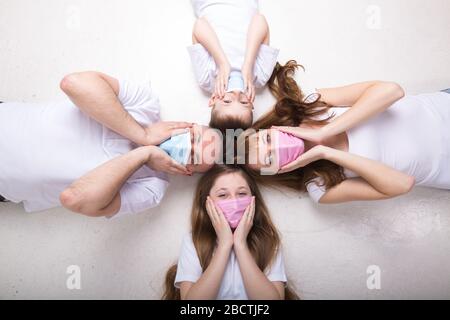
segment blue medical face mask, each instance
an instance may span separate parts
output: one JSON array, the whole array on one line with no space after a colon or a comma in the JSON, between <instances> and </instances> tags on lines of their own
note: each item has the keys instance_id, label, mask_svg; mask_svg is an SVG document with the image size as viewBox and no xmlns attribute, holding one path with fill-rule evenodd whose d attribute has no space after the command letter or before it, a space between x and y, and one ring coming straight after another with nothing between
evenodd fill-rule
<instances>
[{"instance_id":1,"label":"blue medical face mask","mask_svg":"<svg viewBox=\"0 0 450 320\"><path fill-rule=\"evenodd\" d=\"M191 154L192 147L191 140L191 136L190 132L185 132L187 133L180 134L172 137L158 146L170 155L169 156L177 162L183 165L187 165Z\"/></svg>"},{"instance_id":2,"label":"blue medical face mask","mask_svg":"<svg viewBox=\"0 0 450 320\"><path fill-rule=\"evenodd\" d=\"M241 72L239 71L232 71L230 74L228 83L227 92L238 91L242 92L243 94L245 91L244 84L244 80Z\"/></svg>"}]
</instances>

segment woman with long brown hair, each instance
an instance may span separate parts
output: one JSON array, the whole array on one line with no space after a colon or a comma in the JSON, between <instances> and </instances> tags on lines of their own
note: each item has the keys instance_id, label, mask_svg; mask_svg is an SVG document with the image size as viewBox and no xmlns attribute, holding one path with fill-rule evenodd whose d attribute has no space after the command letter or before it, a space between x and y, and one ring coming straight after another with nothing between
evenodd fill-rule
<instances>
[{"instance_id":1,"label":"woman with long brown hair","mask_svg":"<svg viewBox=\"0 0 450 320\"><path fill-rule=\"evenodd\" d=\"M271 220L269 213L256 184L242 169L236 166L217 165L202 177L197 186L192 210L191 221L192 232L184 238L181 253L177 265L172 266L167 272L163 299L203 300L214 299L248 299L252 300L269 299L273 300L286 299L296 299L297 297L287 286L279 234Z\"/></svg>"},{"instance_id":2,"label":"woman with long brown hair","mask_svg":"<svg viewBox=\"0 0 450 320\"><path fill-rule=\"evenodd\" d=\"M450 121L450 96L447 91L405 97L403 89L397 84L390 82L375 81L360 83L338 88L311 90L302 90L294 79L295 72L299 66L295 61L290 61L284 66L277 65L268 85L277 101L275 107L255 123L252 128L240 137L237 148L242 156L238 161L245 164L250 174L259 182L271 186L282 186L303 192L307 191L313 200L320 203L340 203L350 201L387 199L407 193L416 185L450 190L450 132L448 125Z\"/></svg>"}]
</instances>

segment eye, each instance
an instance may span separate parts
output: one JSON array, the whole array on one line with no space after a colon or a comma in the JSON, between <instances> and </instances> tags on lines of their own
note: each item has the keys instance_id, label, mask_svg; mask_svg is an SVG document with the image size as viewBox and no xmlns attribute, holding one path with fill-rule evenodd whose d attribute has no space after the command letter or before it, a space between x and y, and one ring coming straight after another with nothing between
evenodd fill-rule
<instances>
[{"instance_id":1,"label":"eye","mask_svg":"<svg viewBox=\"0 0 450 320\"><path fill-rule=\"evenodd\" d=\"M233 101L230 100L224 100L224 103L229 104Z\"/></svg>"},{"instance_id":2,"label":"eye","mask_svg":"<svg viewBox=\"0 0 450 320\"><path fill-rule=\"evenodd\" d=\"M267 143L271 143L271 137L269 133L267 133L267 135L266 139Z\"/></svg>"},{"instance_id":3,"label":"eye","mask_svg":"<svg viewBox=\"0 0 450 320\"><path fill-rule=\"evenodd\" d=\"M219 198L223 198L227 195L225 194L221 194L217 195Z\"/></svg>"}]
</instances>

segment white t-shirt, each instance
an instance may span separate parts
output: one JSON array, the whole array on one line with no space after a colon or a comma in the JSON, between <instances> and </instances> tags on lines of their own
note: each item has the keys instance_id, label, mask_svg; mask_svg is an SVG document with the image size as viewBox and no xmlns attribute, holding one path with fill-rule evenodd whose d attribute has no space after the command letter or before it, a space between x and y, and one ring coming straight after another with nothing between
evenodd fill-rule
<instances>
[{"instance_id":1,"label":"white t-shirt","mask_svg":"<svg viewBox=\"0 0 450 320\"><path fill-rule=\"evenodd\" d=\"M184 238L178 264L176 277L174 285L178 288L182 282L190 282L194 283L198 281L202 275L203 271L193 242L191 234L187 234ZM248 297L245 288L240 270L238 261L234 252L232 251L225 271L217 298L217 300L248 300ZM265 273L268 279L273 282L287 282L287 277L286 277L283 257L281 249L279 249L273 262Z\"/></svg>"},{"instance_id":2,"label":"white t-shirt","mask_svg":"<svg viewBox=\"0 0 450 320\"><path fill-rule=\"evenodd\" d=\"M198 18L202 17L206 18L214 30L218 38L222 48L231 66L231 70L240 71L244 62L246 47L248 29L252 18L258 10L258 0L192 0L195 13ZM214 59L204 47L200 44L196 44L188 47L188 51L191 59L195 75L200 86L204 90L208 92L213 92L217 73L217 69ZM257 88L263 87L269 79L276 64L279 50L266 45L262 44L254 65L254 83Z\"/></svg>"},{"instance_id":3,"label":"white t-shirt","mask_svg":"<svg viewBox=\"0 0 450 320\"><path fill-rule=\"evenodd\" d=\"M9 200L18 203L23 202L26 212L42 211L60 205L59 196L62 191L78 178L102 164L137 147L128 140L103 126L82 112L68 99L58 103L30 103L6 102L0 105L0 194ZM168 185L166 175L154 171L144 165L131 177L120 191L122 203L119 214L139 212L157 205L161 200ZM119 99L127 111L143 126L159 121L159 102L157 97L148 86L138 86L121 80Z\"/></svg>"},{"instance_id":4,"label":"white t-shirt","mask_svg":"<svg viewBox=\"0 0 450 320\"><path fill-rule=\"evenodd\" d=\"M435 93L404 97L395 103L383 113L352 129L347 132L349 144L349 153L357 155L381 162L395 169L415 177L416 185L450 190L450 94L441 92ZM324 187L320 187L313 182L306 186L310 195L317 203L326 191ZM329 111L334 113L338 116L348 110L348 108L333 108ZM349 178L356 177L356 173L346 170L345 175Z\"/></svg>"}]
</instances>

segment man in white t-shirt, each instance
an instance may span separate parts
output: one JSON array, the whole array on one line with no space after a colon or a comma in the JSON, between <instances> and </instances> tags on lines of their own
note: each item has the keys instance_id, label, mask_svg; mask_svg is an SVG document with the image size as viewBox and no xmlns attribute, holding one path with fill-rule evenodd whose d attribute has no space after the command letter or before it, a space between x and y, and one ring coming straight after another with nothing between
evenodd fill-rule
<instances>
[{"instance_id":1,"label":"man in white t-shirt","mask_svg":"<svg viewBox=\"0 0 450 320\"><path fill-rule=\"evenodd\" d=\"M207 128L183 122L159 122L159 100L149 86L140 86L124 81L120 81L99 72L84 72L66 76L61 83L61 88L73 102L68 100L58 103L42 103L38 104L7 102L0 104L0 195L10 201L23 204L27 212L41 211L61 205L75 212L89 216L115 216L139 212L157 206L162 199L168 184L166 173L187 175L209 169L213 162L202 148L193 149L194 156L204 162L198 165L182 165L173 160L167 153L157 146L168 139L178 130L198 131L197 145L206 146L214 136Z\"/></svg>"}]
</instances>

